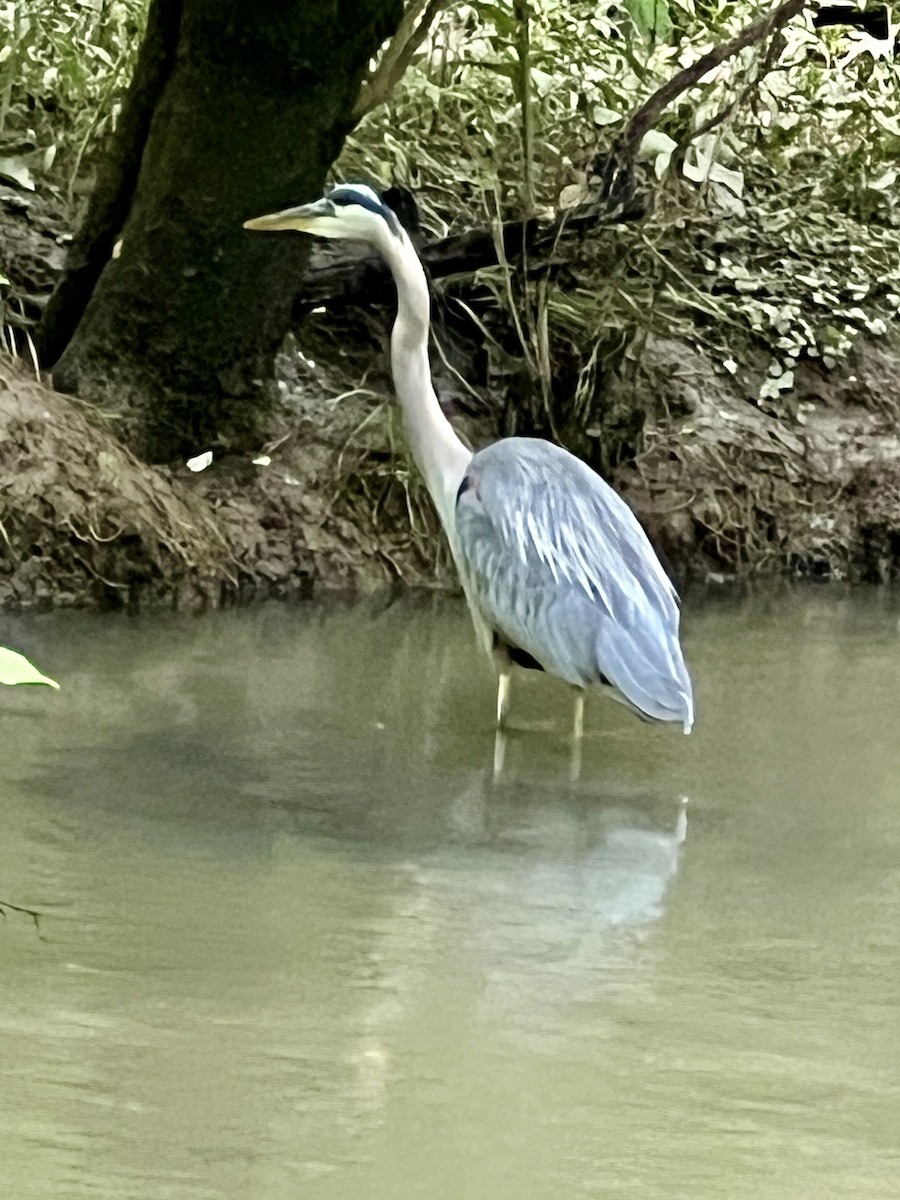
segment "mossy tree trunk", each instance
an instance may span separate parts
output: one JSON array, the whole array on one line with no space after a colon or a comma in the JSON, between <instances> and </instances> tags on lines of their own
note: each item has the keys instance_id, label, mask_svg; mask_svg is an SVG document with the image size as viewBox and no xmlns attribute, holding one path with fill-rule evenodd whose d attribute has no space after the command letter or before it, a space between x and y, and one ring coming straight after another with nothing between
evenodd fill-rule
<instances>
[{"instance_id":1,"label":"mossy tree trunk","mask_svg":"<svg viewBox=\"0 0 900 1200\"><path fill-rule=\"evenodd\" d=\"M400 0L157 0L151 6L150 25L118 135L70 262L48 309L43 341L59 388L128 408L124 425L136 450L152 461L163 461L213 445L235 447L251 440L269 412L274 353L286 334L308 249L304 237L267 238L241 230L245 218L309 199L318 193L350 127L364 69L403 13ZM122 240L116 257L110 251L119 232Z\"/></svg>"}]
</instances>

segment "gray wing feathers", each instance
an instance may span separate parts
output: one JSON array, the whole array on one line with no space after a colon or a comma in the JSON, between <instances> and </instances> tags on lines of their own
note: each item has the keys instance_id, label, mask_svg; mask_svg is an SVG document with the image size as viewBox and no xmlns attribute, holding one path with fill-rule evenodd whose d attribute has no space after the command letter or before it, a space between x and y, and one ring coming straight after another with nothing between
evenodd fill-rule
<instances>
[{"instance_id":1,"label":"gray wing feathers","mask_svg":"<svg viewBox=\"0 0 900 1200\"><path fill-rule=\"evenodd\" d=\"M678 597L641 527L624 501L580 460L555 445L538 439L508 438L474 455L456 505L456 553L467 594L478 618L512 644L528 652L549 671L581 687L608 681L641 713L658 720L683 722L688 729L692 720L691 684L680 650Z\"/></svg>"}]
</instances>

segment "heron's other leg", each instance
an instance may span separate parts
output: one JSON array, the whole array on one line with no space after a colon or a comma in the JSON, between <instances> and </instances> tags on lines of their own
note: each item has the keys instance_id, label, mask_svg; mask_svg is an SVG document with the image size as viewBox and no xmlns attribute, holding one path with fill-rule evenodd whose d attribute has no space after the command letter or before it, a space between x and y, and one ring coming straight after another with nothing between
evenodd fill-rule
<instances>
[{"instance_id":1,"label":"heron's other leg","mask_svg":"<svg viewBox=\"0 0 900 1200\"><path fill-rule=\"evenodd\" d=\"M584 691L576 688L572 748L569 775L571 783L577 782L580 776L582 760L582 744L584 724Z\"/></svg>"},{"instance_id":2,"label":"heron's other leg","mask_svg":"<svg viewBox=\"0 0 900 1200\"><path fill-rule=\"evenodd\" d=\"M574 784L578 782L580 778L582 763L582 741L577 741L572 743L571 754L569 764L569 781Z\"/></svg>"},{"instance_id":3,"label":"heron's other leg","mask_svg":"<svg viewBox=\"0 0 900 1200\"><path fill-rule=\"evenodd\" d=\"M583 689L576 689L574 716L573 739L576 743L580 743L583 737L584 729L584 705L585 701Z\"/></svg>"},{"instance_id":4,"label":"heron's other leg","mask_svg":"<svg viewBox=\"0 0 900 1200\"><path fill-rule=\"evenodd\" d=\"M681 806L676 823L675 836L676 845L680 846L685 841L687 826L687 808L689 801L689 797L685 795L681 797Z\"/></svg>"},{"instance_id":5,"label":"heron's other leg","mask_svg":"<svg viewBox=\"0 0 900 1200\"><path fill-rule=\"evenodd\" d=\"M513 664L507 647L495 633L494 637L493 656L495 666L498 674L497 713L497 728L502 729L506 728L510 699L511 679Z\"/></svg>"}]
</instances>

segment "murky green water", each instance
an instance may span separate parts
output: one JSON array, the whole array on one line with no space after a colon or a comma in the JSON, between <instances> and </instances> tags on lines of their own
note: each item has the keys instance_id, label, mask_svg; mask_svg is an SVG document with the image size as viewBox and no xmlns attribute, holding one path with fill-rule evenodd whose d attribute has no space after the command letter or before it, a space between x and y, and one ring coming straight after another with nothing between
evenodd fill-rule
<instances>
[{"instance_id":1,"label":"murky green water","mask_svg":"<svg viewBox=\"0 0 900 1200\"><path fill-rule=\"evenodd\" d=\"M465 614L457 604L235 612L197 621L67 617L0 621L0 641L27 651L64 685L61 694L0 688L0 897L45 910L41 940L22 916L0 922L0 1194L13 1200L88 1198L196 1200L462 1200L891 1198L900 1189L900 601L879 594L812 591L701 606L689 617L688 649L698 688L696 735L645 727L608 701L590 707L581 781L568 782L568 693L532 676L514 692L514 720L537 728L511 738L501 779L491 779L493 680L474 652Z\"/></svg>"}]
</instances>

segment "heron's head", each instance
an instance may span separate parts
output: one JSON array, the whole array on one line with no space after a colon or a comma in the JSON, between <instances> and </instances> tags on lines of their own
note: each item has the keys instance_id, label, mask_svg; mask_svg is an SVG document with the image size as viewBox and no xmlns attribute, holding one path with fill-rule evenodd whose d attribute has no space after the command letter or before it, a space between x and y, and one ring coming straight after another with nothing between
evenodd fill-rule
<instances>
[{"instance_id":1,"label":"heron's head","mask_svg":"<svg viewBox=\"0 0 900 1200\"><path fill-rule=\"evenodd\" d=\"M246 221L243 227L250 230L267 231L295 230L326 238L339 238L361 241L380 246L386 237L401 238L401 227L395 215L369 186L359 184L334 186L322 199Z\"/></svg>"}]
</instances>

